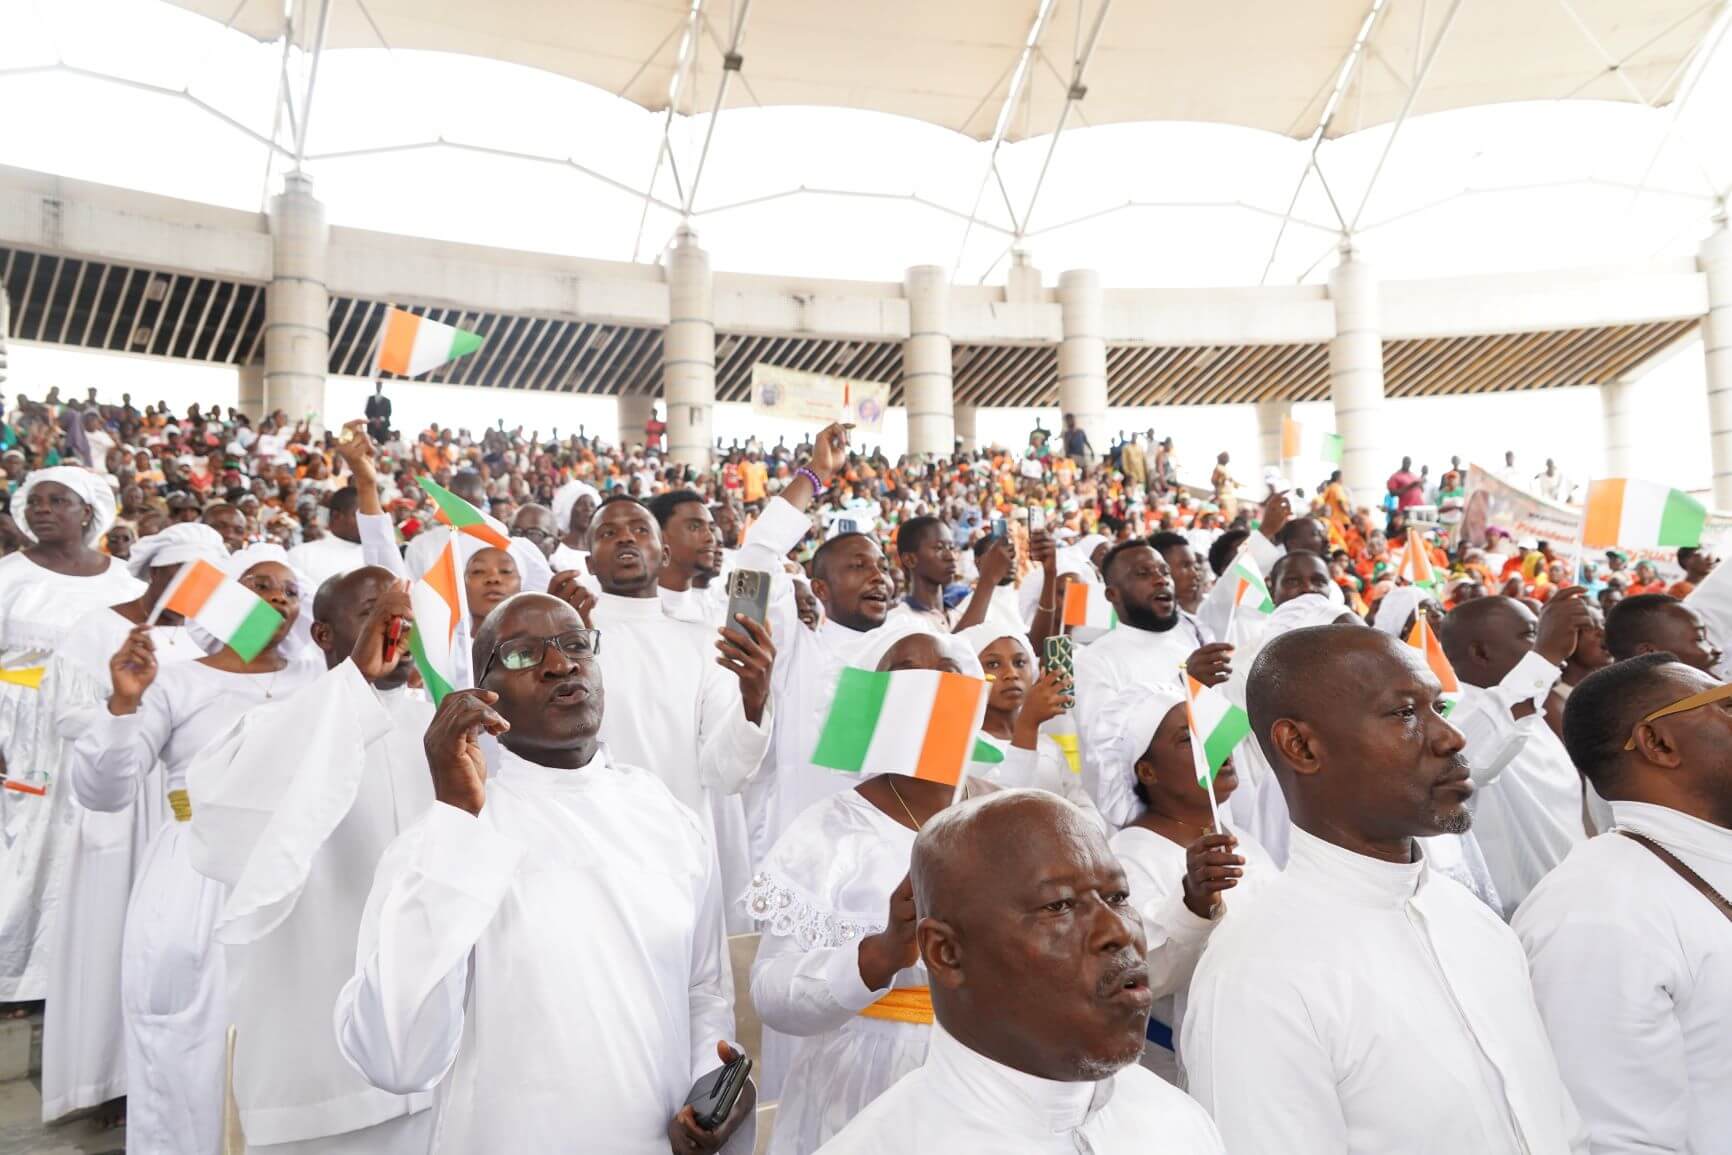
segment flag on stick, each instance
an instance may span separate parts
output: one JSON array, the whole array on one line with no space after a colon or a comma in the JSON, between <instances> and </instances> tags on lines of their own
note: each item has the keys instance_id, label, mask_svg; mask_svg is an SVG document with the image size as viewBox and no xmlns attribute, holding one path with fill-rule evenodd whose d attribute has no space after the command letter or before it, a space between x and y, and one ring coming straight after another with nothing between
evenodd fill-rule
<instances>
[{"instance_id":1,"label":"flag on stick","mask_svg":"<svg viewBox=\"0 0 1732 1155\"><path fill-rule=\"evenodd\" d=\"M1074 580L1067 586L1063 614L1063 625L1071 627L1092 627L1102 629L1111 629L1117 626L1117 615L1106 595L1105 587L1094 583Z\"/></svg>"},{"instance_id":2,"label":"flag on stick","mask_svg":"<svg viewBox=\"0 0 1732 1155\"><path fill-rule=\"evenodd\" d=\"M1250 734L1249 716L1216 688L1204 686L1187 673L1185 678L1187 720L1197 782L1208 794L1217 832L1223 832L1213 787L1216 775L1236 746Z\"/></svg>"},{"instance_id":3,"label":"flag on stick","mask_svg":"<svg viewBox=\"0 0 1732 1155\"><path fill-rule=\"evenodd\" d=\"M509 550L509 532L503 523L479 510L462 498L440 486L429 477L423 476L416 479L416 483L433 501L437 509L436 520L456 532L466 534L502 550Z\"/></svg>"},{"instance_id":4,"label":"flag on stick","mask_svg":"<svg viewBox=\"0 0 1732 1155\"><path fill-rule=\"evenodd\" d=\"M1265 615L1273 613L1274 605L1271 593L1255 560L1247 551L1241 550L1226 575L1228 580L1236 583L1233 607L1235 611L1242 607L1252 612Z\"/></svg>"},{"instance_id":5,"label":"flag on stick","mask_svg":"<svg viewBox=\"0 0 1732 1155\"><path fill-rule=\"evenodd\" d=\"M1461 698L1460 684L1425 614L1420 612L1416 614L1415 624L1407 638L1407 643L1419 651L1425 661L1442 686L1444 705L1442 713L1446 716L1452 711Z\"/></svg>"},{"instance_id":6,"label":"flag on stick","mask_svg":"<svg viewBox=\"0 0 1732 1155\"><path fill-rule=\"evenodd\" d=\"M976 758L977 737L986 707L989 686L984 680L936 670L871 671L844 667L812 760L814 764L849 773L894 772L957 786L967 762Z\"/></svg>"},{"instance_id":7,"label":"flag on stick","mask_svg":"<svg viewBox=\"0 0 1732 1155\"><path fill-rule=\"evenodd\" d=\"M457 671L457 655L454 643L458 628L468 614L457 540L454 536L448 539L431 566L409 589L413 624L408 641L410 652L424 684L436 705L455 688L460 680Z\"/></svg>"},{"instance_id":8,"label":"flag on stick","mask_svg":"<svg viewBox=\"0 0 1732 1155\"><path fill-rule=\"evenodd\" d=\"M283 623L283 616L255 593L231 578L219 567L201 559L194 559L183 564L147 620L152 625L166 609L177 612L226 645L245 661L252 661L269 643Z\"/></svg>"},{"instance_id":9,"label":"flag on stick","mask_svg":"<svg viewBox=\"0 0 1732 1155\"><path fill-rule=\"evenodd\" d=\"M485 340L481 335L436 322L391 306L387 312L376 357L375 372L388 372L404 376L418 376L479 349Z\"/></svg>"},{"instance_id":10,"label":"flag on stick","mask_svg":"<svg viewBox=\"0 0 1732 1155\"><path fill-rule=\"evenodd\" d=\"M1409 527L1406 543L1396 576L1414 586L1435 591L1438 583L1427 546L1419 530Z\"/></svg>"},{"instance_id":11,"label":"flag on stick","mask_svg":"<svg viewBox=\"0 0 1732 1155\"><path fill-rule=\"evenodd\" d=\"M1593 549L1620 546L1638 548L1698 547L1707 516L1704 505L1685 492L1649 482L1625 479L1608 479L1590 483L1583 526L1583 545Z\"/></svg>"}]
</instances>

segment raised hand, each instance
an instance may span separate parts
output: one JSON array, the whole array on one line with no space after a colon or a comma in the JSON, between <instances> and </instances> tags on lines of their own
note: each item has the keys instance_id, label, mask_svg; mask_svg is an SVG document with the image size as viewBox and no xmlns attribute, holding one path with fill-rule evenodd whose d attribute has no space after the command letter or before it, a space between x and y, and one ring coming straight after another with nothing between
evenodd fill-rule
<instances>
[{"instance_id":1,"label":"raised hand","mask_svg":"<svg viewBox=\"0 0 1732 1155\"><path fill-rule=\"evenodd\" d=\"M1281 492L1273 492L1262 502L1259 524L1259 532L1273 542L1280 531L1290 519L1292 511L1289 499Z\"/></svg>"},{"instance_id":2,"label":"raised hand","mask_svg":"<svg viewBox=\"0 0 1732 1155\"><path fill-rule=\"evenodd\" d=\"M110 713L117 716L130 715L136 711L144 693L154 681L159 670L150 633L152 627L146 623L132 627L123 643L110 660L109 669L113 688L108 703Z\"/></svg>"},{"instance_id":3,"label":"raised hand","mask_svg":"<svg viewBox=\"0 0 1732 1155\"><path fill-rule=\"evenodd\" d=\"M1186 871L1183 882L1184 903L1191 912L1204 919L1212 918L1224 892L1236 886L1243 873L1244 857L1233 852L1237 845L1237 838L1229 833L1209 833L1200 837L1186 849Z\"/></svg>"},{"instance_id":4,"label":"raised hand","mask_svg":"<svg viewBox=\"0 0 1732 1155\"><path fill-rule=\"evenodd\" d=\"M1561 664L1575 652L1581 632L1592 628L1593 621L1585 589L1577 585L1557 590L1544 607L1539 616L1534 651L1553 664Z\"/></svg>"},{"instance_id":5,"label":"raised hand","mask_svg":"<svg viewBox=\"0 0 1732 1155\"><path fill-rule=\"evenodd\" d=\"M1212 686L1226 682L1232 674L1231 659L1233 647L1226 643L1212 643L1199 647L1186 661L1186 672L1204 686Z\"/></svg>"},{"instance_id":6,"label":"raised hand","mask_svg":"<svg viewBox=\"0 0 1732 1155\"><path fill-rule=\"evenodd\" d=\"M995 587L1010 574L1014 563L1015 553L1009 537L995 539L993 543L977 560L980 587L989 590Z\"/></svg>"},{"instance_id":7,"label":"raised hand","mask_svg":"<svg viewBox=\"0 0 1732 1155\"><path fill-rule=\"evenodd\" d=\"M465 690L449 693L440 704L424 738L424 748L433 780L436 800L478 816L484 804L486 767L479 740L482 731L499 736L510 729L509 723L490 708L498 694L483 690Z\"/></svg>"},{"instance_id":8,"label":"raised hand","mask_svg":"<svg viewBox=\"0 0 1732 1155\"><path fill-rule=\"evenodd\" d=\"M577 570L566 570L555 574L549 584L548 593L570 605L578 614L585 628L592 629L591 614L597 602L595 594L581 580L581 576Z\"/></svg>"},{"instance_id":9,"label":"raised hand","mask_svg":"<svg viewBox=\"0 0 1732 1155\"><path fill-rule=\"evenodd\" d=\"M1057 552L1055 543L1049 531L1042 529L1031 531L1029 535L1029 557L1041 565L1050 585L1057 571Z\"/></svg>"},{"instance_id":10,"label":"raised hand","mask_svg":"<svg viewBox=\"0 0 1732 1155\"><path fill-rule=\"evenodd\" d=\"M720 654L716 662L738 677L745 716L755 725L761 723L769 698L771 677L776 651L766 626L742 614L735 614L735 625L722 627L716 647Z\"/></svg>"},{"instance_id":11,"label":"raised hand","mask_svg":"<svg viewBox=\"0 0 1732 1155\"><path fill-rule=\"evenodd\" d=\"M406 580L393 583L379 596L358 634L350 656L364 678L371 684L393 672L406 644L406 629L412 617L411 605Z\"/></svg>"},{"instance_id":12,"label":"raised hand","mask_svg":"<svg viewBox=\"0 0 1732 1155\"><path fill-rule=\"evenodd\" d=\"M1047 669L1030 689L1018 714L1014 730L1013 745L1023 749L1034 749L1041 724L1063 713L1074 704L1072 679L1063 669Z\"/></svg>"},{"instance_id":13,"label":"raised hand","mask_svg":"<svg viewBox=\"0 0 1732 1155\"><path fill-rule=\"evenodd\" d=\"M915 939L916 918L911 875L906 875L889 898L887 924L884 930L862 940L858 952L858 964L861 977L871 991L887 988L898 971L913 965L918 959L918 950Z\"/></svg>"}]
</instances>

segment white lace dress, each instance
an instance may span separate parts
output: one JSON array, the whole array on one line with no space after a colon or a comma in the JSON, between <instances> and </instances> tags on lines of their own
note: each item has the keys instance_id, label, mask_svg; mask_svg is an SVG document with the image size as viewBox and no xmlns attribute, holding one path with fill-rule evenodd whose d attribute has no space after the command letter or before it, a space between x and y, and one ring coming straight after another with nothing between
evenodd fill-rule
<instances>
[{"instance_id":1,"label":"white lace dress","mask_svg":"<svg viewBox=\"0 0 1732 1155\"><path fill-rule=\"evenodd\" d=\"M763 934L752 972L751 994L765 1026L799 1038L779 1101L770 1155L808 1155L837 1133L871 1101L924 1061L932 1028L928 1025L861 1017L858 1013L887 992L868 990L858 971L859 941L885 928L889 897L908 872L915 831L893 821L851 788L814 804L797 816L763 861L744 898L747 910ZM918 963L895 974L893 988L927 987L925 968Z\"/></svg>"},{"instance_id":2,"label":"white lace dress","mask_svg":"<svg viewBox=\"0 0 1732 1155\"><path fill-rule=\"evenodd\" d=\"M64 871L77 826L70 795L55 773L63 757L55 716L62 697L82 698L90 689L51 670L51 660L65 634L81 618L96 609L133 599L145 588L114 560L102 574L83 577L61 575L37 564L20 552L0 559L0 744L10 781L46 791L40 794L0 789L0 1002L45 999Z\"/></svg>"}]
</instances>

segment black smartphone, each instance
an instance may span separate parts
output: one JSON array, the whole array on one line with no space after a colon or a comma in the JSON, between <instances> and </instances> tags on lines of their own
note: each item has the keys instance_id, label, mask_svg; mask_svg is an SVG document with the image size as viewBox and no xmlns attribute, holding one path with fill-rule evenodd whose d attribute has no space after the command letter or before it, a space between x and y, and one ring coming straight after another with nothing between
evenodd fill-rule
<instances>
[{"instance_id":1,"label":"black smartphone","mask_svg":"<svg viewBox=\"0 0 1732 1155\"><path fill-rule=\"evenodd\" d=\"M737 626L737 615L742 614L762 625L767 625L767 606L771 576L761 571L737 570L729 574L727 587L728 597L726 624L731 627Z\"/></svg>"},{"instance_id":2,"label":"black smartphone","mask_svg":"<svg viewBox=\"0 0 1732 1155\"><path fill-rule=\"evenodd\" d=\"M733 1060L704 1075L692 1087L685 1102L693 1108L697 1125L704 1130L713 1131L723 1123L734 1108L746 1085L753 1061L742 1052Z\"/></svg>"}]
</instances>

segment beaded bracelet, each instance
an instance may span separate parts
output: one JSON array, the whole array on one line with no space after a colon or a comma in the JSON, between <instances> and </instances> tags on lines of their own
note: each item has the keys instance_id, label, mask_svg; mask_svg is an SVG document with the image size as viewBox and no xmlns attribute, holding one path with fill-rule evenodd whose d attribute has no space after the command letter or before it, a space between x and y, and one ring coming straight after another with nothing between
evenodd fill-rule
<instances>
[{"instance_id":1,"label":"beaded bracelet","mask_svg":"<svg viewBox=\"0 0 1732 1155\"><path fill-rule=\"evenodd\" d=\"M795 470L796 477L803 476L809 480L815 496L824 492L827 488L815 472L809 468L802 465Z\"/></svg>"}]
</instances>

